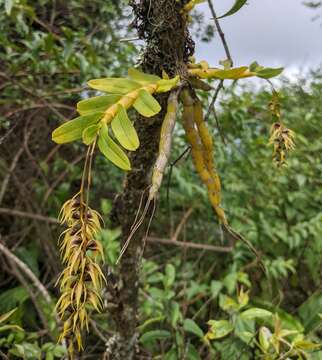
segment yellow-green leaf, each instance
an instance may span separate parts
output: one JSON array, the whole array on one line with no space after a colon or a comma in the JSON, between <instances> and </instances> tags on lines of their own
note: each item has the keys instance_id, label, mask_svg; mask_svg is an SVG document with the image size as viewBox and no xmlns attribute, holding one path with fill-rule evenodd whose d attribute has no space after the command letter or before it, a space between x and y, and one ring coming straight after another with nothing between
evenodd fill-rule
<instances>
[{"instance_id":1,"label":"yellow-green leaf","mask_svg":"<svg viewBox=\"0 0 322 360\"><path fill-rule=\"evenodd\" d=\"M229 321L225 320L218 320L220 321L213 320L209 320L207 324L210 325L210 328L207 334L206 333L206 338L210 340L222 338L226 336L231 332L232 332L234 328L232 324Z\"/></svg>"},{"instance_id":2,"label":"yellow-green leaf","mask_svg":"<svg viewBox=\"0 0 322 360\"><path fill-rule=\"evenodd\" d=\"M106 124L103 124L99 134L98 146L103 155L109 160L117 166L124 170L130 170L131 168L130 162L127 156L123 151L111 138L108 133L108 129Z\"/></svg>"},{"instance_id":3,"label":"yellow-green leaf","mask_svg":"<svg viewBox=\"0 0 322 360\"><path fill-rule=\"evenodd\" d=\"M78 111L80 115L86 115L91 114L97 112L105 112L107 108L108 108L115 103L121 98L121 95L113 94L109 94L111 95L98 96L87 99L81 100L81 101L77 103L77 111Z\"/></svg>"},{"instance_id":4,"label":"yellow-green leaf","mask_svg":"<svg viewBox=\"0 0 322 360\"><path fill-rule=\"evenodd\" d=\"M273 316L271 315L273 314L269 311L265 309L259 308L255 308L255 307L244 311L239 315L245 319L248 319L261 318Z\"/></svg>"},{"instance_id":5,"label":"yellow-green leaf","mask_svg":"<svg viewBox=\"0 0 322 360\"><path fill-rule=\"evenodd\" d=\"M2 325L4 326L0 326L0 332L11 330L9 331L19 331L23 332L25 330L20 327L21 326L15 325Z\"/></svg>"},{"instance_id":6,"label":"yellow-green leaf","mask_svg":"<svg viewBox=\"0 0 322 360\"><path fill-rule=\"evenodd\" d=\"M10 311L4 314L0 315L0 324L4 322L10 318L13 313L17 311L18 308L15 308Z\"/></svg>"},{"instance_id":7,"label":"yellow-green leaf","mask_svg":"<svg viewBox=\"0 0 322 360\"><path fill-rule=\"evenodd\" d=\"M140 71L134 68L130 68L128 71L128 76L133 80L140 83L141 84L150 84L155 83L161 79L160 77L152 74L148 74Z\"/></svg>"},{"instance_id":8,"label":"yellow-green leaf","mask_svg":"<svg viewBox=\"0 0 322 360\"><path fill-rule=\"evenodd\" d=\"M82 138L82 134L85 129L90 126L95 124L101 119L103 115L102 112L95 113L78 117L63 124L52 132L52 140L59 144L71 142Z\"/></svg>"},{"instance_id":9,"label":"yellow-green leaf","mask_svg":"<svg viewBox=\"0 0 322 360\"><path fill-rule=\"evenodd\" d=\"M271 332L267 327L263 326L262 326L259 331L259 342L262 348L265 352L267 351L270 345L270 341L272 337L272 333Z\"/></svg>"},{"instance_id":10,"label":"yellow-green leaf","mask_svg":"<svg viewBox=\"0 0 322 360\"><path fill-rule=\"evenodd\" d=\"M88 127L83 131L82 135L83 143L87 145L91 144L94 140L97 135L98 132L100 127L99 124L95 124Z\"/></svg>"},{"instance_id":11,"label":"yellow-green leaf","mask_svg":"<svg viewBox=\"0 0 322 360\"><path fill-rule=\"evenodd\" d=\"M139 146L139 140L135 129L131 121L128 117L127 113L123 106L118 105L118 112L117 114L111 123L111 126L115 137L124 148L132 151L136 150Z\"/></svg>"},{"instance_id":12,"label":"yellow-green leaf","mask_svg":"<svg viewBox=\"0 0 322 360\"><path fill-rule=\"evenodd\" d=\"M248 69L245 65L244 67L240 67L231 69L223 70L218 70L216 73L216 77L223 80L226 79L230 79L235 80L243 77L244 72Z\"/></svg>"},{"instance_id":13,"label":"yellow-green leaf","mask_svg":"<svg viewBox=\"0 0 322 360\"><path fill-rule=\"evenodd\" d=\"M160 112L161 108L161 107L157 100L147 91L143 89L139 91L139 95L135 102L134 101L133 107L142 115L146 117L150 117L155 115Z\"/></svg>"},{"instance_id":14,"label":"yellow-green leaf","mask_svg":"<svg viewBox=\"0 0 322 360\"><path fill-rule=\"evenodd\" d=\"M88 84L90 87L101 91L110 93L115 94L125 94L134 90L142 86L141 85L141 84L137 82L130 79L122 78L103 78L99 79L94 79L89 81Z\"/></svg>"},{"instance_id":15,"label":"yellow-green leaf","mask_svg":"<svg viewBox=\"0 0 322 360\"><path fill-rule=\"evenodd\" d=\"M169 79L162 79L157 82L158 87L156 91L158 93L168 92L169 91L179 83L180 77L177 75L176 77Z\"/></svg>"}]
</instances>

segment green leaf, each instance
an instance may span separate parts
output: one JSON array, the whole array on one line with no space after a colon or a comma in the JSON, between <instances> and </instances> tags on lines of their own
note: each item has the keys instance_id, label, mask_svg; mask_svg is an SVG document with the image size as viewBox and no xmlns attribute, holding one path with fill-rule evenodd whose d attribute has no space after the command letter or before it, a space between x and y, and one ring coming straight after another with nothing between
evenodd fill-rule
<instances>
[{"instance_id":1,"label":"green leaf","mask_svg":"<svg viewBox=\"0 0 322 360\"><path fill-rule=\"evenodd\" d=\"M170 318L172 327L175 328L179 320L182 320L182 314L180 310L180 306L178 302L172 301L170 304Z\"/></svg>"},{"instance_id":2,"label":"green leaf","mask_svg":"<svg viewBox=\"0 0 322 360\"><path fill-rule=\"evenodd\" d=\"M122 169L127 171L131 169L130 161L127 156L123 151L111 138L108 133L108 129L106 124L103 124L99 134L98 146L103 155L114 164Z\"/></svg>"},{"instance_id":3,"label":"green leaf","mask_svg":"<svg viewBox=\"0 0 322 360\"><path fill-rule=\"evenodd\" d=\"M167 264L165 268L164 286L167 287L171 287L175 280L175 272L176 274L175 267L171 264Z\"/></svg>"},{"instance_id":4,"label":"green leaf","mask_svg":"<svg viewBox=\"0 0 322 360\"><path fill-rule=\"evenodd\" d=\"M211 326L206 336L206 338L210 340L222 338L226 336L233 331L234 327L233 326L229 321L225 320L220 320L218 321L214 320L210 320L206 323Z\"/></svg>"},{"instance_id":5,"label":"green leaf","mask_svg":"<svg viewBox=\"0 0 322 360\"><path fill-rule=\"evenodd\" d=\"M262 78L268 79L274 77L275 77L281 74L284 69L283 67L279 68L265 68L256 72L256 76Z\"/></svg>"},{"instance_id":6,"label":"green leaf","mask_svg":"<svg viewBox=\"0 0 322 360\"><path fill-rule=\"evenodd\" d=\"M198 326L194 320L190 319L185 319L183 325L184 330L188 332L192 333L200 338L201 338L204 336L203 332L199 326Z\"/></svg>"},{"instance_id":7,"label":"green leaf","mask_svg":"<svg viewBox=\"0 0 322 360\"><path fill-rule=\"evenodd\" d=\"M15 312L16 312L17 308L15 308L10 311L4 314L0 315L0 324L4 322L9 319L11 315Z\"/></svg>"},{"instance_id":8,"label":"green leaf","mask_svg":"<svg viewBox=\"0 0 322 360\"><path fill-rule=\"evenodd\" d=\"M132 91L141 87L141 83L134 81L130 79L122 78L103 78L101 79L94 79L89 81L88 84L90 87L101 91L110 93L115 94L126 94Z\"/></svg>"},{"instance_id":9,"label":"green leaf","mask_svg":"<svg viewBox=\"0 0 322 360\"><path fill-rule=\"evenodd\" d=\"M99 124L95 124L88 127L83 131L82 136L82 137L84 144L88 145L92 143L95 139L95 137L96 137L100 127Z\"/></svg>"},{"instance_id":10,"label":"green leaf","mask_svg":"<svg viewBox=\"0 0 322 360\"><path fill-rule=\"evenodd\" d=\"M177 74L177 76L171 79L162 79L157 82L158 87L157 88L156 92L159 93L167 92L177 85L180 79L180 78Z\"/></svg>"},{"instance_id":11,"label":"green leaf","mask_svg":"<svg viewBox=\"0 0 322 360\"><path fill-rule=\"evenodd\" d=\"M198 350L196 349L194 345L190 344L188 344L188 347L186 357L187 360L201 360Z\"/></svg>"},{"instance_id":12,"label":"green leaf","mask_svg":"<svg viewBox=\"0 0 322 360\"><path fill-rule=\"evenodd\" d=\"M29 297L29 295L25 288L21 286L19 286L3 291L0 295L0 312L3 313L13 309L14 308L24 303Z\"/></svg>"},{"instance_id":13,"label":"green leaf","mask_svg":"<svg viewBox=\"0 0 322 360\"><path fill-rule=\"evenodd\" d=\"M252 62L249 66L249 70L252 72L260 71L260 70L264 69L264 67L260 65L259 65L257 61Z\"/></svg>"},{"instance_id":14,"label":"green leaf","mask_svg":"<svg viewBox=\"0 0 322 360\"><path fill-rule=\"evenodd\" d=\"M95 113L78 117L65 123L53 131L52 136L53 141L59 144L65 143L72 142L81 138L82 138L82 134L85 129L90 126L96 124L103 115L100 111L99 113Z\"/></svg>"},{"instance_id":15,"label":"green leaf","mask_svg":"<svg viewBox=\"0 0 322 360\"><path fill-rule=\"evenodd\" d=\"M86 115L98 112L104 112L111 106L117 102L121 97L121 95L113 94L109 94L111 95L108 95L92 97L88 99L82 100L77 103L77 111L78 111L80 115Z\"/></svg>"},{"instance_id":16,"label":"green leaf","mask_svg":"<svg viewBox=\"0 0 322 360\"><path fill-rule=\"evenodd\" d=\"M24 331L20 326L16 325L2 325L4 326L0 326L0 332L11 330L9 331L22 331L22 332Z\"/></svg>"},{"instance_id":17,"label":"green leaf","mask_svg":"<svg viewBox=\"0 0 322 360\"><path fill-rule=\"evenodd\" d=\"M272 313L269 311L264 309L258 308L251 308L249 309L244 311L239 315L242 317L247 319L260 318L272 316Z\"/></svg>"},{"instance_id":18,"label":"green leaf","mask_svg":"<svg viewBox=\"0 0 322 360\"><path fill-rule=\"evenodd\" d=\"M157 100L147 91L143 89L139 91L139 95L135 102L134 102L133 106L139 113L145 117L150 117L155 115L160 112L161 108L161 107Z\"/></svg>"},{"instance_id":19,"label":"green leaf","mask_svg":"<svg viewBox=\"0 0 322 360\"><path fill-rule=\"evenodd\" d=\"M137 133L132 123L128 117L126 110L123 106L119 105L118 108L118 112L111 123L112 130L116 138L123 147L128 150L135 151L139 146L139 141Z\"/></svg>"},{"instance_id":20,"label":"green leaf","mask_svg":"<svg viewBox=\"0 0 322 360\"><path fill-rule=\"evenodd\" d=\"M230 10L224 14L219 17L216 18L218 19L222 18L235 14L237 12L246 4L247 0L236 0L234 4Z\"/></svg>"},{"instance_id":21,"label":"green leaf","mask_svg":"<svg viewBox=\"0 0 322 360\"><path fill-rule=\"evenodd\" d=\"M138 70L134 68L130 68L128 71L128 75L131 79L144 85L146 84L150 84L158 82L158 81L162 79L158 76L150 74L145 73Z\"/></svg>"},{"instance_id":22,"label":"green leaf","mask_svg":"<svg viewBox=\"0 0 322 360\"><path fill-rule=\"evenodd\" d=\"M144 333L140 338L140 342L144 343L151 342L158 340L166 339L171 337L171 333L169 331L163 330L151 330L151 331Z\"/></svg>"}]
</instances>

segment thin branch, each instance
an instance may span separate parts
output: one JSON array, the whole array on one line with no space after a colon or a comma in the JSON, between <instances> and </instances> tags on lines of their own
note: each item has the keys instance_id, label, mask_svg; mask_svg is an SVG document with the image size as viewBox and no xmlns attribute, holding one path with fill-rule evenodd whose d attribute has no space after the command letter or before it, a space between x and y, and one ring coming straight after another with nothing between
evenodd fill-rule
<instances>
[{"instance_id":1,"label":"thin branch","mask_svg":"<svg viewBox=\"0 0 322 360\"><path fill-rule=\"evenodd\" d=\"M211 112L214 107L216 101L220 91L223 87L224 80L220 80L220 81L216 89L212 99L209 106L206 114L205 117L204 121L207 122L209 118Z\"/></svg>"},{"instance_id":2,"label":"thin branch","mask_svg":"<svg viewBox=\"0 0 322 360\"><path fill-rule=\"evenodd\" d=\"M203 244L190 242L183 242L175 240L162 238L152 237L148 237L147 240L150 243L159 243L167 245L173 245L183 247L191 248L200 250L204 250L216 252L228 253L232 252L233 248L234 247L224 247L211 245L207 244Z\"/></svg>"},{"instance_id":3,"label":"thin branch","mask_svg":"<svg viewBox=\"0 0 322 360\"><path fill-rule=\"evenodd\" d=\"M224 48L226 56L230 63L231 68L233 66L233 62L230 51L228 45L226 41L224 32L223 32L215 11L212 1L213 0L208 0L208 3L210 11L213 17L214 22ZM221 80L218 85L216 89L208 109L207 113L205 117L205 121L207 121L210 115L211 111L211 109L215 107L214 106L220 91L223 87L224 80ZM218 123L217 119L216 120Z\"/></svg>"},{"instance_id":4,"label":"thin branch","mask_svg":"<svg viewBox=\"0 0 322 360\"><path fill-rule=\"evenodd\" d=\"M193 209L191 206L184 214L173 235L171 238L172 241L177 241L180 234L184 225L185 225L188 219L192 213Z\"/></svg>"},{"instance_id":5,"label":"thin branch","mask_svg":"<svg viewBox=\"0 0 322 360\"><path fill-rule=\"evenodd\" d=\"M6 190L8 186L11 175L13 172L21 156L24 151L24 147L22 146L18 151L15 156L12 162L7 174L2 183L2 185L0 191L0 204L1 204L5 194Z\"/></svg>"},{"instance_id":6,"label":"thin branch","mask_svg":"<svg viewBox=\"0 0 322 360\"><path fill-rule=\"evenodd\" d=\"M224 32L223 32L220 24L217 18L217 16L213 5L212 0L208 0L208 3L210 11L213 17L214 23L215 21L215 26L221 39L226 55L227 58L230 62L230 66L233 66L233 62L228 45L226 41Z\"/></svg>"},{"instance_id":7,"label":"thin branch","mask_svg":"<svg viewBox=\"0 0 322 360\"><path fill-rule=\"evenodd\" d=\"M48 223L59 224L59 221L55 218L45 216L38 214L31 213L25 212L18 210L6 208L0 208L0 214L5 214L10 216L14 216L32 219L34 220L46 222Z\"/></svg>"}]
</instances>

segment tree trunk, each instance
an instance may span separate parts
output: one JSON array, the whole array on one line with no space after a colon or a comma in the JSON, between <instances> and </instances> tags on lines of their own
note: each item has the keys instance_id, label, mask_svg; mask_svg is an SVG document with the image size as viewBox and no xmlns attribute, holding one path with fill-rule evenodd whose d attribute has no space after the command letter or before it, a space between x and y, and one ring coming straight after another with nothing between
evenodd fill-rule
<instances>
[{"instance_id":1,"label":"tree trunk","mask_svg":"<svg viewBox=\"0 0 322 360\"><path fill-rule=\"evenodd\" d=\"M171 77L178 74L185 78L187 61L194 51L194 44L189 35L187 28L186 17L181 10L188 1L162 0L139 0L130 3L135 16L133 24L137 30L140 38L146 41L146 47L140 62L141 67L144 72L161 75L163 69ZM115 322L116 334L113 341L110 345L111 358L125 360L135 358L135 352L137 341L137 317L139 274L141 260L143 249L143 232L147 228L143 225L132 239L120 262L120 272L115 286L110 288L113 297L114 309L111 313ZM122 229L121 247L126 242L142 196L150 184L151 178L151 173L158 151L160 128L164 117L168 93L157 97L163 109L156 117L148 119L138 115L135 122L140 141L140 148L131 155L132 171L128 173L125 180L123 192L115 203L113 211Z\"/></svg>"}]
</instances>

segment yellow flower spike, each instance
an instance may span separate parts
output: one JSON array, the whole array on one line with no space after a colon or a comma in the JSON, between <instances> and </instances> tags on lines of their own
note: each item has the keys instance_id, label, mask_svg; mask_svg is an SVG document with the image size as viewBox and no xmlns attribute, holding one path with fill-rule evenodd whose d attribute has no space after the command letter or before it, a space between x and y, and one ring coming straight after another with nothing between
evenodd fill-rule
<instances>
[{"instance_id":1,"label":"yellow flower spike","mask_svg":"<svg viewBox=\"0 0 322 360\"><path fill-rule=\"evenodd\" d=\"M273 146L273 159L279 167L286 165L286 159L288 152L294 149L295 147L294 139L295 135L293 131L287 128L280 122L276 122L271 126L269 144Z\"/></svg>"},{"instance_id":2,"label":"yellow flower spike","mask_svg":"<svg viewBox=\"0 0 322 360\"><path fill-rule=\"evenodd\" d=\"M68 229L64 231L59 240L62 257L62 262L66 265L56 283L60 283L61 296L56 305L56 309L58 314L61 319L66 319L60 336L60 340L66 337L71 337L75 339L79 350L83 349L81 334L84 328L88 329L88 314L85 306L92 305L98 312L102 307L102 301L98 292L101 290L103 281L105 278L99 266L96 262L97 254L103 258L103 246L94 238L101 228L101 218L98 212L95 211L80 201L78 194L73 198L65 202L60 213L60 220L68 225ZM72 346L69 351L73 351Z\"/></svg>"}]
</instances>

